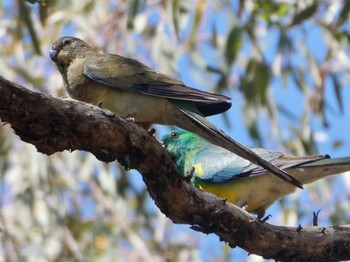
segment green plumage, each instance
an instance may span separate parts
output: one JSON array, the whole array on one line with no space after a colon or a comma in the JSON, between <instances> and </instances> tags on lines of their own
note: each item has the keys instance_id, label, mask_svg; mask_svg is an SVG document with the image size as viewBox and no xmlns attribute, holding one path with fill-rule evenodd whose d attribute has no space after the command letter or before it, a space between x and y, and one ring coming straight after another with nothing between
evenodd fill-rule
<instances>
[{"instance_id":1,"label":"green plumage","mask_svg":"<svg viewBox=\"0 0 350 262\"><path fill-rule=\"evenodd\" d=\"M191 183L197 187L213 193L227 200L240 206L247 206L247 210L258 214L261 218L265 212L266 208L279 198L294 191L295 187L290 184L283 183L269 172L265 169L250 162L230 152L225 149L211 144L192 133L181 130L165 135L162 139L164 145L176 163L180 173L184 176L192 175ZM319 155L302 157L298 157L284 154L280 152L269 151L261 148L250 148L256 153L263 157L275 165L286 170L303 183L307 184L327 176L344 172L350 170L350 157L345 157L332 159L327 155Z\"/></svg>"}]
</instances>

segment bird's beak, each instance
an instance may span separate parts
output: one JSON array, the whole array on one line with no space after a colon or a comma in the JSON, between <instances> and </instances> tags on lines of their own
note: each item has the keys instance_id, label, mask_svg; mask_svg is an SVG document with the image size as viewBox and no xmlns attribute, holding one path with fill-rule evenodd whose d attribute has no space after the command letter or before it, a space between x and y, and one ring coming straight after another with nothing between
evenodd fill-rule
<instances>
[{"instance_id":1,"label":"bird's beak","mask_svg":"<svg viewBox=\"0 0 350 262\"><path fill-rule=\"evenodd\" d=\"M167 148L167 144L165 142L161 142L162 147L166 149Z\"/></svg>"},{"instance_id":2,"label":"bird's beak","mask_svg":"<svg viewBox=\"0 0 350 262\"><path fill-rule=\"evenodd\" d=\"M52 61L56 62L57 58L58 51L57 48L53 47L51 47L49 51L50 59L51 57Z\"/></svg>"}]
</instances>

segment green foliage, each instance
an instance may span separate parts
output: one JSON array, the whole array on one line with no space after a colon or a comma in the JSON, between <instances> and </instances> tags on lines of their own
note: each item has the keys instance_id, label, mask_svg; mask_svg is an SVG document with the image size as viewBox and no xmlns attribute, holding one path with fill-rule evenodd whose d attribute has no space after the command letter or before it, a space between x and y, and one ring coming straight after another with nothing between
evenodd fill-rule
<instances>
[{"instance_id":1,"label":"green foliage","mask_svg":"<svg viewBox=\"0 0 350 262\"><path fill-rule=\"evenodd\" d=\"M233 98L233 111L240 111L236 114L225 114L225 121L244 134L233 134L238 140L246 134L258 145L271 147L279 143L296 155L315 153L319 146L316 133L328 132L341 112L345 114L349 100L344 96L350 77L347 57L350 39L349 24L350 1L277 1L273 0L251 1L191 1L177 0L153 2L144 0L126 1L92 1L18 0L0 2L0 13L3 18L0 27L0 73L6 78L57 96L67 95L63 92L61 77L48 57L49 44L62 35L75 35L104 51L133 57L165 73L180 76L184 82L205 90L225 93ZM3 260L21 260L33 258L37 260L93 260L123 257L127 260L199 260L197 235L193 233L178 233L153 204L138 174L126 172L115 163L107 165L99 162L89 154L78 152L66 152L47 157L37 153L33 147L18 140L5 123L0 129L0 172L2 180L0 195L2 206L0 217ZM308 202L303 204L298 193L281 202L282 210L278 221L298 223L295 217L301 219L315 211L312 204L323 206L317 199L339 203L339 196L327 193L334 180L319 183L317 188L311 187ZM350 208L344 204L336 204L332 210L322 209L322 216L330 217L329 212L336 212L330 219L341 224L349 219L344 210ZM329 137L328 146L339 150L350 143L347 137L335 136ZM227 251L214 259L228 259ZM296 93L291 101L290 93Z\"/></svg>"},{"instance_id":2,"label":"green foliage","mask_svg":"<svg viewBox=\"0 0 350 262\"><path fill-rule=\"evenodd\" d=\"M319 8L319 2L318 4L316 0L314 3L309 6L308 6L302 10L297 12L294 16L292 21L290 25L290 27L300 24L306 20L311 18L316 13L318 6Z\"/></svg>"}]
</instances>

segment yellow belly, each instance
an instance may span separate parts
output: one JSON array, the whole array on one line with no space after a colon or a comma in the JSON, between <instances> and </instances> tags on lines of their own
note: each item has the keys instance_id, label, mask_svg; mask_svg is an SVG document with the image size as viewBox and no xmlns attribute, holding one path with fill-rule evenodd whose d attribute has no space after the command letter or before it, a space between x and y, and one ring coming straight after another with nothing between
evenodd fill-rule
<instances>
[{"instance_id":1,"label":"yellow belly","mask_svg":"<svg viewBox=\"0 0 350 262\"><path fill-rule=\"evenodd\" d=\"M294 188L283 181L269 174L267 175L259 176L234 180L223 183L210 183L202 181L198 185L204 190L212 193L222 198L224 198L228 201L242 207L242 206L246 206L248 212L259 212L266 209L276 200L285 195L294 191Z\"/></svg>"}]
</instances>

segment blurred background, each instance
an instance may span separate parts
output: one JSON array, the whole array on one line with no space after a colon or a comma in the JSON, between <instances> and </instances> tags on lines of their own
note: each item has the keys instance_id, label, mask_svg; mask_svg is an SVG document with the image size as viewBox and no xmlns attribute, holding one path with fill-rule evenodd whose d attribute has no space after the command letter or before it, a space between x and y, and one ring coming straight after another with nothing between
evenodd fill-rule
<instances>
[{"instance_id":1,"label":"blurred background","mask_svg":"<svg viewBox=\"0 0 350 262\"><path fill-rule=\"evenodd\" d=\"M349 21L350 1L342 0L260 0L222 0L216 1L194 0L135 0L131 1L113 0L86 1L50 0L1 0L0 5L0 75L31 89L59 97L66 96L60 75L48 55L49 45L61 35L72 35L83 39L103 52L114 53L134 58L164 73L177 77L190 86L208 91L222 93L232 98L233 105L229 112L209 119L241 143L299 155L318 154L329 154L333 157L350 156L350 25ZM175 225L160 212L148 194L140 174L135 171L126 171L116 163L103 163L87 152L63 152L48 156L38 153L34 147L19 140L9 125L2 123L0 130L0 261L263 261L261 257L250 255L240 248L230 249L214 235L207 235L193 231L186 225ZM266 211L273 216L268 222L277 225L312 226L312 213L320 210L319 225L348 224L350 219L350 173L328 178L308 186L282 199ZM158 139L170 128L156 126Z\"/></svg>"}]
</instances>

